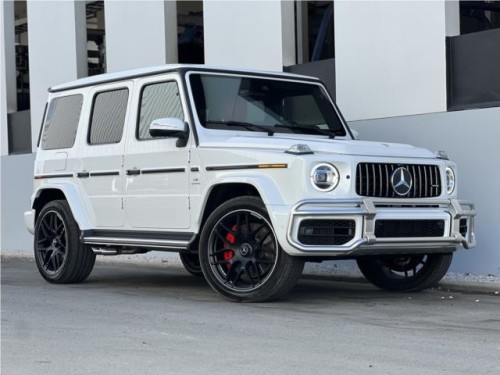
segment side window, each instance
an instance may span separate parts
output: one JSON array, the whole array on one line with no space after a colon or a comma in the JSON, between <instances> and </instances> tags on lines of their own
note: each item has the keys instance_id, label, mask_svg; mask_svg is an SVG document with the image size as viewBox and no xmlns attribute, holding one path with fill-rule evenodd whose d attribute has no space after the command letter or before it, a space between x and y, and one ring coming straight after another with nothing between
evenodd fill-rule
<instances>
[{"instance_id":1,"label":"side window","mask_svg":"<svg viewBox=\"0 0 500 375\"><path fill-rule=\"evenodd\" d=\"M148 85L143 88L140 101L138 128L137 129L137 139L150 139L152 138L149 132L149 127L152 121L156 119L173 117L177 118L184 119L184 115L177 82L173 81L158 83Z\"/></svg>"},{"instance_id":2,"label":"side window","mask_svg":"<svg viewBox=\"0 0 500 375\"><path fill-rule=\"evenodd\" d=\"M51 101L47 111L45 123L42 138L42 148L46 150L70 148L74 146L83 100L82 94L73 95L55 98Z\"/></svg>"},{"instance_id":3,"label":"side window","mask_svg":"<svg viewBox=\"0 0 500 375\"><path fill-rule=\"evenodd\" d=\"M102 144L118 143L121 141L123 132L127 107L129 93L128 89L121 89L98 93L94 98L93 108L92 108L88 140L91 145Z\"/></svg>"}]
</instances>

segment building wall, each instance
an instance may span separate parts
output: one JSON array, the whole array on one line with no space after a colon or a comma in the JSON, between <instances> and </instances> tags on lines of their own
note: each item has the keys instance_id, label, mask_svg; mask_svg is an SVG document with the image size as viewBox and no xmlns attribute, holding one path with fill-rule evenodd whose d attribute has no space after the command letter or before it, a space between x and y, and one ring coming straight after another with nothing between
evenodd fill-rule
<instances>
[{"instance_id":1,"label":"building wall","mask_svg":"<svg viewBox=\"0 0 500 375\"><path fill-rule=\"evenodd\" d=\"M1 241L0 245L2 251L15 251L32 252L33 246L33 237L27 230L24 223L24 212L30 209L30 200L33 190L33 174L35 154L31 154L1 156L1 181L2 186L0 199L2 203L1 208Z\"/></svg>"},{"instance_id":2,"label":"building wall","mask_svg":"<svg viewBox=\"0 0 500 375\"><path fill-rule=\"evenodd\" d=\"M275 71L282 71L283 66L295 64L295 35L293 9L294 3L290 1L225 1L209 0L203 3L204 17L205 63L223 66L234 66Z\"/></svg>"},{"instance_id":3,"label":"building wall","mask_svg":"<svg viewBox=\"0 0 500 375\"><path fill-rule=\"evenodd\" d=\"M445 5L443 1L335 1L334 5L335 39L335 66L337 102L347 120L356 120L446 111Z\"/></svg>"},{"instance_id":4,"label":"building wall","mask_svg":"<svg viewBox=\"0 0 500 375\"><path fill-rule=\"evenodd\" d=\"M476 204L477 216L476 227L477 249L457 252L452 265L452 271L500 275L500 213L500 203L499 199L500 185L500 149L497 144L500 137L500 108L483 109L430 114L351 122L351 126L359 131L361 140L387 141L405 143L427 148L434 151L443 150L447 151L450 158L458 164L458 195L460 199L471 200Z\"/></svg>"},{"instance_id":5,"label":"building wall","mask_svg":"<svg viewBox=\"0 0 500 375\"><path fill-rule=\"evenodd\" d=\"M85 9L85 2L77 1L54 2L48 1L28 1L27 7L29 20L28 24L29 42L30 95L31 109L32 143L33 151L35 151L44 109L48 94L47 89L52 86L87 76Z\"/></svg>"},{"instance_id":6,"label":"building wall","mask_svg":"<svg viewBox=\"0 0 500 375\"><path fill-rule=\"evenodd\" d=\"M107 72L113 72L149 66L154 66L177 62L177 24L176 1L108 1L105 5L106 49Z\"/></svg>"}]
</instances>

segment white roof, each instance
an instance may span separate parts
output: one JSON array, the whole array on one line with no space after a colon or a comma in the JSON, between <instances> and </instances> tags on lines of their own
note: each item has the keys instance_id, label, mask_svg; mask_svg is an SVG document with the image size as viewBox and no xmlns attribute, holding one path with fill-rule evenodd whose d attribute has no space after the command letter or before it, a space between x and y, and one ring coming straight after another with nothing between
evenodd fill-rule
<instances>
[{"instance_id":1,"label":"white roof","mask_svg":"<svg viewBox=\"0 0 500 375\"><path fill-rule=\"evenodd\" d=\"M167 64L161 66L142 68L118 72L102 74L84 78L57 85L49 88L50 92L62 91L78 87L94 85L106 82L118 81L136 77L165 73L171 71L183 68L183 69L204 70L218 70L228 72L246 72L256 74L268 74L292 78L298 78L317 79L317 78L309 76L272 71L257 70L253 70L242 68L230 68L222 66L185 64Z\"/></svg>"}]
</instances>

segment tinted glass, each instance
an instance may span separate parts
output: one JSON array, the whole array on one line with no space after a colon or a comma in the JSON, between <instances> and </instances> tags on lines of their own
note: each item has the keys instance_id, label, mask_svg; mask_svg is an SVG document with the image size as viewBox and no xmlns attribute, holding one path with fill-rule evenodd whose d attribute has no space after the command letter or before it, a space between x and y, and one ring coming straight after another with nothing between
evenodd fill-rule
<instances>
[{"instance_id":1,"label":"tinted glass","mask_svg":"<svg viewBox=\"0 0 500 375\"><path fill-rule=\"evenodd\" d=\"M326 134L343 136L347 133L331 102L320 85L283 80L197 74L191 74L190 79L198 117L202 125L209 128L228 129L247 131L268 131L288 133Z\"/></svg>"},{"instance_id":2,"label":"tinted glass","mask_svg":"<svg viewBox=\"0 0 500 375\"><path fill-rule=\"evenodd\" d=\"M184 120L184 116L178 86L176 82L172 81L148 85L144 87L141 98L139 119L137 135L138 139L148 139L152 138L149 132L149 127L153 120L164 118L178 118Z\"/></svg>"},{"instance_id":3,"label":"tinted glass","mask_svg":"<svg viewBox=\"0 0 500 375\"><path fill-rule=\"evenodd\" d=\"M42 138L42 148L45 150L70 148L74 145L83 101L83 95L74 95L56 98L51 101L48 108Z\"/></svg>"},{"instance_id":4,"label":"tinted glass","mask_svg":"<svg viewBox=\"0 0 500 375\"><path fill-rule=\"evenodd\" d=\"M95 97L91 117L89 140L89 144L100 144L119 143L122 137L124 127L128 98L128 89L122 89L111 91L98 93Z\"/></svg>"}]
</instances>

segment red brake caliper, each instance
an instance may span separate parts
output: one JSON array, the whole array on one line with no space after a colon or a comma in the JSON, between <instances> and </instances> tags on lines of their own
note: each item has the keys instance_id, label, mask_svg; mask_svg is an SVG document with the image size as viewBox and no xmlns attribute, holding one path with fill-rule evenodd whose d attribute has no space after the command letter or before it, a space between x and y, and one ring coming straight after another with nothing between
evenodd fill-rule
<instances>
[{"instance_id":1,"label":"red brake caliper","mask_svg":"<svg viewBox=\"0 0 500 375\"><path fill-rule=\"evenodd\" d=\"M223 252L223 259L228 261L232 259L234 256L234 251L230 249L229 249ZM234 234L230 232L229 231L226 235L226 240L227 240L229 244L234 244L236 240ZM235 230L236 232L236 226L235 224L232 228L233 233Z\"/></svg>"}]
</instances>

